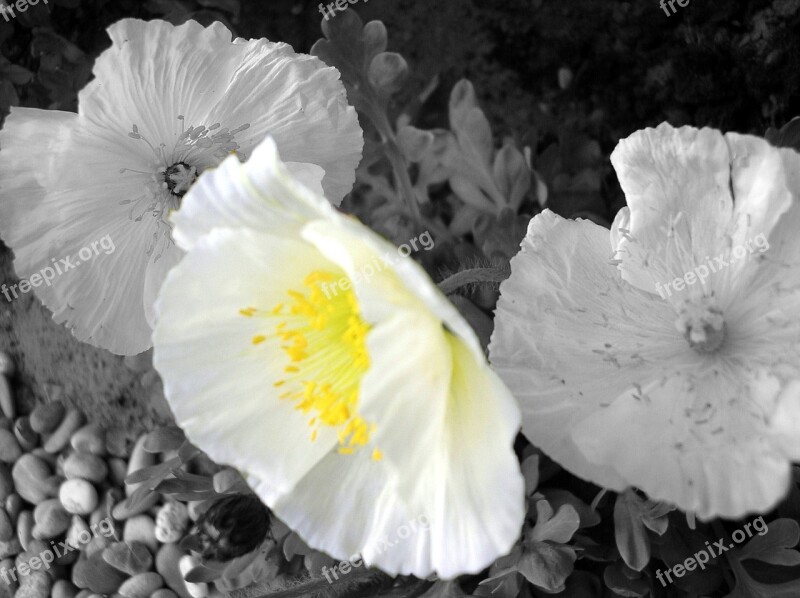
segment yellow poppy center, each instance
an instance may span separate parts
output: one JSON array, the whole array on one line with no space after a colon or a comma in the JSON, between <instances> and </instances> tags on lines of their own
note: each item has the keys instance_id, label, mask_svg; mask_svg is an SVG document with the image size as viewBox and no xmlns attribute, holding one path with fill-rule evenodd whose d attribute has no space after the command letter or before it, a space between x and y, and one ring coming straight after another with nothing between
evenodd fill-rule
<instances>
[{"instance_id":1,"label":"yellow poppy center","mask_svg":"<svg viewBox=\"0 0 800 598\"><path fill-rule=\"evenodd\" d=\"M351 454L368 443L375 426L358 415L359 390L361 379L371 364L365 339L371 327L360 316L359 304L352 290L342 288L342 277L328 271L316 270L305 277L302 290L288 290L286 300L265 313L255 308L246 308L239 312L246 317L263 316L273 321L272 333L254 336L251 343L258 345L267 342L277 342L288 358L288 363L283 369L285 376L275 382L273 386L285 389L280 398L294 402L295 408L310 416L311 440L315 441L320 425L337 428L340 454ZM371 453L374 461L383 457L377 448Z\"/></svg>"}]
</instances>

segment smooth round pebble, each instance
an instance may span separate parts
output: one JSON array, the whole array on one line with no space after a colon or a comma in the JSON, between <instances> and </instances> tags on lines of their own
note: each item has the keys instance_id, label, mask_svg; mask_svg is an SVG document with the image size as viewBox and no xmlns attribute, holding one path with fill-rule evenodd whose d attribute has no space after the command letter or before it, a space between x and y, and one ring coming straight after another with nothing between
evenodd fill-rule
<instances>
[{"instance_id":1,"label":"smooth round pebble","mask_svg":"<svg viewBox=\"0 0 800 598\"><path fill-rule=\"evenodd\" d=\"M5 416L10 419L15 419L16 411L10 384L5 375L0 375L0 408Z\"/></svg>"},{"instance_id":2,"label":"smooth round pebble","mask_svg":"<svg viewBox=\"0 0 800 598\"><path fill-rule=\"evenodd\" d=\"M22 454L22 450L13 432L9 430L0 428L0 461L8 463L14 463Z\"/></svg>"},{"instance_id":3,"label":"smooth round pebble","mask_svg":"<svg viewBox=\"0 0 800 598\"><path fill-rule=\"evenodd\" d=\"M70 517L58 499L50 499L40 503L35 507L33 515L35 524L32 531L33 537L40 540L51 539L65 532L68 528L70 524Z\"/></svg>"},{"instance_id":4,"label":"smooth round pebble","mask_svg":"<svg viewBox=\"0 0 800 598\"><path fill-rule=\"evenodd\" d=\"M46 441L43 446L44 450L50 453L57 453L64 449L69 443L71 436L84 424L84 417L81 412L73 408L69 408L66 413L62 421Z\"/></svg>"},{"instance_id":5,"label":"smooth round pebble","mask_svg":"<svg viewBox=\"0 0 800 598\"><path fill-rule=\"evenodd\" d=\"M71 479L63 482L58 493L59 498L65 510L70 513L81 515L87 515L95 509L98 503L99 498L96 490L92 484L82 479Z\"/></svg>"},{"instance_id":6,"label":"smooth round pebble","mask_svg":"<svg viewBox=\"0 0 800 598\"><path fill-rule=\"evenodd\" d=\"M29 418L25 416L16 419L14 426L14 433L21 447L25 451L31 451L38 446L39 439L39 435L30 427Z\"/></svg>"},{"instance_id":7,"label":"smooth round pebble","mask_svg":"<svg viewBox=\"0 0 800 598\"><path fill-rule=\"evenodd\" d=\"M102 482L107 476L108 472L108 468L104 460L96 455L90 453L76 452L71 454L64 460L63 467L64 474L67 479L74 479L78 478L97 483Z\"/></svg>"},{"instance_id":8,"label":"smooth round pebble","mask_svg":"<svg viewBox=\"0 0 800 598\"><path fill-rule=\"evenodd\" d=\"M70 441L71 445L76 451L93 454L99 456L104 456L106 453L106 446L105 433L100 427L95 424L89 424L78 429L72 436Z\"/></svg>"},{"instance_id":9,"label":"smooth round pebble","mask_svg":"<svg viewBox=\"0 0 800 598\"><path fill-rule=\"evenodd\" d=\"M28 550L29 543L33 540L32 532L34 525L33 511L27 510L20 512L16 525L17 537L23 549Z\"/></svg>"},{"instance_id":10,"label":"smooth round pebble","mask_svg":"<svg viewBox=\"0 0 800 598\"><path fill-rule=\"evenodd\" d=\"M54 431L63 420L65 413L65 406L59 401L51 402L37 405L31 413L29 420L31 428L36 432L40 434L48 434Z\"/></svg>"},{"instance_id":11,"label":"smooth round pebble","mask_svg":"<svg viewBox=\"0 0 800 598\"><path fill-rule=\"evenodd\" d=\"M137 515L128 519L125 523L123 531L123 540L128 543L136 541L146 545L151 551L155 552L158 548L158 542L155 536L155 525L152 519L146 515Z\"/></svg>"},{"instance_id":12,"label":"smooth round pebble","mask_svg":"<svg viewBox=\"0 0 800 598\"><path fill-rule=\"evenodd\" d=\"M0 541L7 541L13 538L15 534L15 530L10 516L4 508L0 508Z\"/></svg>"},{"instance_id":13,"label":"smooth round pebble","mask_svg":"<svg viewBox=\"0 0 800 598\"><path fill-rule=\"evenodd\" d=\"M14 465L11 473L16 491L23 499L35 505L47 499L47 488L45 482L51 475L50 467L45 461L31 454L24 454ZM0 464L0 479L5 465Z\"/></svg>"},{"instance_id":14,"label":"smooth round pebble","mask_svg":"<svg viewBox=\"0 0 800 598\"><path fill-rule=\"evenodd\" d=\"M75 598L80 590L69 581L61 578L54 583L51 593L51 598Z\"/></svg>"},{"instance_id":15,"label":"smooth round pebble","mask_svg":"<svg viewBox=\"0 0 800 598\"><path fill-rule=\"evenodd\" d=\"M15 598L49 598L52 584L52 579L48 574L41 571L32 571L29 575L20 577L21 584L19 590L15 593Z\"/></svg>"},{"instance_id":16,"label":"smooth round pebble","mask_svg":"<svg viewBox=\"0 0 800 598\"><path fill-rule=\"evenodd\" d=\"M0 375L6 376L10 377L14 372L14 363L10 356L7 353L0 351Z\"/></svg>"},{"instance_id":17,"label":"smooth round pebble","mask_svg":"<svg viewBox=\"0 0 800 598\"><path fill-rule=\"evenodd\" d=\"M14 493L5 498L5 508L10 517L13 522L16 522L16 520L23 507L23 502L21 497L18 494Z\"/></svg>"},{"instance_id":18,"label":"smooth round pebble","mask_svg":"<svg viewBox=\"0 0 800 598\"><path fill-rule=\"evenodd\" d=\"M163 588L158 590L152 594L151 598L179 598L171 589Z\"/></svg>"},{"instance_id":19,"label":"smooth round pebble","mask_svg":"<svg viewBox=\"0 0 800 598\"><path fill-rule=\"evenodd\" d=\"M127 577L106 563L102 558L100 554L96 554L92 557L79 559L72 569L72 583L78 587L84 589L88 589L95 593L104 594L111 594L117 591Z\"/></svg>"},{"instance_id":20,"label":"smooth round pebble","mask_svg":"<svg viewBox=\"0 0 800 598\"><path fill-rule=\"evenodd\" d=\"M152 572L147 572L134 575L123 583L118 590L118 593L126 598L150 598L153 592L159 589L163 586L163 579L158 573Z\"/></svg>"}]
</instances>

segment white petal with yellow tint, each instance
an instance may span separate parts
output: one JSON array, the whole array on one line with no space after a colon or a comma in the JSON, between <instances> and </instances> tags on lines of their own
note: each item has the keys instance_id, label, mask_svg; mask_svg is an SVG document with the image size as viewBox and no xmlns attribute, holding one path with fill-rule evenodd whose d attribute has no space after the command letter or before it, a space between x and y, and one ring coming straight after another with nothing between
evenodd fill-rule
<instances>
[{"instance_id":1,"label":"white petal with yellow tint","mask_svg":"<svg viewBox=\"0 0 800 598\"><path fill-rule=\"evenodd\" d=\"M509 550L519 533L524 515L523 483L513 446L520 414L509 392L488 367L473 331L416 264L351 218L340 215L289 178L269 141L264 143L269 159L254 161L255 184L241 185L243 169L234 163L201 179L175 219L177 234L191 250L164 285L162 303L174 305L173 313L161 313L155 341L155 363L165 381L167 401L182 403L190 438L201 448L244 470L253 486L274 512L310 544L340 559L362 552L366 563L391 572L425 576L434 571L446 577L478 571ZM260 407L281 399L268 391L277 381L281 390L301 380L308 384L302 396L286 391L307 420L302 438L311 445L321 441L308 436L309 427L336 440L322 460L304 459L294 485L275 485L286 479L220 448L232 432L226 425L224 433L204 430L204 411L215 403L210 397L200 407L193 399L196 363L183 356L193 352L184 348L190 340L205 342L208 317L197 317L183 339L175 339L173 319L187 319L185 303L209 281L199 270L191 272L192 256L207 245L207 239L225 234L247 235L272 247L279 241L305 244L321 263L287 252L264 253L248 248L249 256L262 255L263 283L252 288L240 282L245 273L228 270L225 285L247 305L263 294L274 302L305 284L309 292L296 292L271 318L289 318L281 332L283 359L272 360L282 366L291 357L292 375L264 368L255 375L226 365L235 378L259 376L260 401L253 401L253 393L230 393L215 400L230 405L244 401ZM228 344L213 340L206 350L224 361L240 358ZM221 207L214 190L226 189L225 174L234 178L231 209ZM289 462L300 448L289 451L276 446L264 462ZM396 537L421 520L430 524L407 537ZM256 429L260 420L257 412L248 411L249 426ZM280 230L264 222L278 218L289 224ZM239 252L230 248L223 259L235 263ZM222 302L209 297L199 314ZM263 310L260 302L249 315L257 322ZM183 360L183 370L171 365L169 356ZM258 340L257 349L270 344L268 336ZM203 375L199 377L203 389L210 387ZM177 291L190 281L196 286Z\"/></svg>"}]
</instances>

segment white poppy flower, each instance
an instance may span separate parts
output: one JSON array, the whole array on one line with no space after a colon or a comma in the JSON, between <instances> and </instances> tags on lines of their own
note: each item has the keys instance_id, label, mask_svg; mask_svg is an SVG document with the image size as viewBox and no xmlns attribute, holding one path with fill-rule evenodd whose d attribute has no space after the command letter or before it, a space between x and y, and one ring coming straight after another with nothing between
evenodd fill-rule
<instances>
[{"instance_id":1,"label":"white poppy flower","mask_svg":"<svg viewBox=\"0 0 800 598\"><path fill-rule=\"evenodd\" d=\"M512 260L512 276L502 285L489 361L522 404L524 433L561 465L583 478L615 490L635 485L654 499L670 502L703 518L741 516L770 509L785 495L790 479L790 461L800 458L800 262L800 156L791 150L780 150L755 137L663 125L636 133L621 142L611 157L629 205L615 219L611 232L588 221L567 221L546 210L532 220L520 253Z\"/></svg>"},{"instance_id":2,"label":"white poppy flower","mask_svg":"<svg viewBox=\"0 0 800 598\"><path fill-rule=\"evenodd\" d=\"M361 553L364 563L394 574L454 576L480 570L511 548L521 529L524 514L523 481L513 448L520 412L509 392L489 368L474 332L414 261L398 254L397 249L358 222L335 211L326 201L297 182L278 160L275 144L268 138L243 166L234 156L200 178L174 216L175 240L188 254L169 275L158 298L158 321L154 333L154 363L163 378L166 398L189 439L217 461L237 467L266 504L310 545L342 560ZM313 181L313 168L301 174Z\"/></svg>"},{"instance_id":3,"label":"white poppy flower","mask_svg":"<svg viewBox=\"0 0 800 598\"><path fill-rule=\"evenodd\" d=\"M166 273L182 256L171 239L167 217L200 172L221 162L231 151L245 157L268 134L274 137L286 160L320 165L326 172L321 184L328 198L337 205L352 186L363 142L355 111L349 105L337 71L311 56L295 54L288 45L264 40L231 40L231 32L218 22L206 28L192 21L176 27L166 22L125 19L108 28L113 45L99 56L94 67L95 78L79 93L79 114L13 107L0 134L0 237L14 250L16 273L24 279L67 256L74 266L79 250L108 235L115 249L87 264L79 264L34 291L60 323L65 323L77 338L119 354L136 354L151 347L152 305Z\"/></svg>"}]
</instances>

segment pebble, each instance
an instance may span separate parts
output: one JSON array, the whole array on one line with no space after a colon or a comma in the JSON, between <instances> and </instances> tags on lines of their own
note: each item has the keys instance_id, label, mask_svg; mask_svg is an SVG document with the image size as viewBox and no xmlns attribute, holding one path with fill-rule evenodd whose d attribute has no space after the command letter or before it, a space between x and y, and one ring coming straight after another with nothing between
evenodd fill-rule
<instances>
[{"instance_id":1,"label":"pebble","mask_svg":"<svg viewBox=\"0 0 800 598\"><path fill-rule=\"evenodd\" d=\"M0 428L0 461L13 464L22 454L22 450L13 432Z\"/></svg>"},{"instance_id":2,"label":"pebble","mask_svg":"<svg viewBox=\"0 0 800 598\"><path fill-rule=\"evenodd\" d=\"M94 424L89 424L78 429L72 436L70 442L72 447L78 452L89 453L93 455L102 456L106 455L106 444L104 431L98 426Z\"/></svg>"},{"instance_id":3,"label":"pebble","mask_svg":"<svg viewBox=\"0 0 800 598\"><path fill-rule=\"evenodd\" d=\"M34 525L33 513L29 510L25 510L20 513L17 522L16 530L17 532L17 538L23 549L27 551L32 538L33 540L32 532Z\"/></svg>"},{"instance_id":4,"label":"pebble","mask_svg":"<svg viewBox=\"0 0 800 598\"><path fill-rule=\"evenodd\" d=\"M4 559L10 557L12 557L18 554L22 551L22 546L17 538L12 538L11 540L4 542L0 541L0 559Z\"/></svg>"},{"instance_id":5,"label":"pebble","mask_svg":"<svg viewBox=\"0 0 800 598\"><path fill-rule=\"evenodd\" d=\"M51 498L56 498L59 494L60 487L64 481L64 477L59 475L52 475L45 480L43 488L47 496Z\"/></svg>"},{"instance_id":6,"label":"pebble","mask_svg":"<svg viewBox=\"0 0 800 598\"><path fill-rule=\"evenodd\" d=\"M127 474L127 464L123 458L113 457L108 459L107 464L109 472L109 477L111 482L116 485L122 487L124 486L124 481Z\"/></svg>"},{"instance_id":7,"label":"pebble","mask_svg":"<svg viewBox=\"0 0 800 598\"><path fill-rule=\"evenodd\" d=\"M81 412L73 408L69 408L66 413L62 421L45 443L43 448L50 453L56 453L62 450L68 445L70 438L84 423L84 417Z\"/></svg>"},{"instance_id":8,"label":"pebble","mask_svg":"<svg viewBox=\"0 0 800 598\"><path fill-rule=\"evenodd\" d=\"M29 419L26 415L16 419L14 427L14 433L21 447L25 451L31 451L38 446L39 436L30 426Z\"/></svg>"},{"instance_id":9,"label":"pebble","mask_svg":"<svg viewBox=\"0 0 800 598\"><path fill-rule=\"evenodd\" d=\"M24 454L14 465L11 473L14 485L11 490L15 487L18 494L24 499L34 505L44 501L48 498L45 481L51 476L50 468L45 461L31 454ZM6 465L0 464L0 478ZM10 492L3 497L7 497Z\"/></svg>"},{"instance_id":10,"label":"pebble","mask_svg":"<svg viewBox=\"0 0 800 598\"><path fill-rule=\"evenodd\" d=\"M35 523L32 532L33 537L40 540L51 539L63 533L69 528L70 522L70 517L58 499L50 499L40 503L35 507L33 515Z\"/></svg>"},{"instance_id":11,"label":"pebble","mask_svg":"<svg viewBox=\"0 0 800 598\"><path fill-rule=\"evenodd\" d=\"M104 460L94 454L81 452L75 452L70 455L64 460L63 467L64 474L67 479L81 478L89 481L98 483L103 481L107 477L108 471L108 467Z\"/></svg>"},{"instance_id":12,"label":"pebble","mask_svg":"<svg viewBox=\"0 0 800 598\"><path fill-rule=\"evenodd\" d=\"M156 570L163 578L167 586L181 598L192 598L188 591L180 570L180 560L184 553L176 544L163 544L156 555Z\"/></svg>"},{"instance_id":13,"label":"pebble","mask_svg":"<svg viewBox=\"0 0 800 598\"><path fill-rule=\"evenodd\" d=\"M155 455L145 450L145 443L147 439L147 434L140 437L135 444L128 463L127 476L145 467L151 466L155 464ZM125 486L126 495L130 496L141 484L141 482L137 484L127 485Z\"/></svg>"},{"instance_id":14,"label":"pebble","mask_svg":"<svg viewBox=\"0 0 800 598\"><path fill-rule=\"evenodd\" d=\"M111 594L117 591L125 580L126 576L109 565L103 560L101 554L96 554L90 557L79 559L72 569L72 583L76 586L82 589L87 589L99 594Z\"/></svg>"},{"instance_id":15,"label":"pebble","mask_svg":"<svg viewBox=\"0 0 800 598\"><path fill-rule=\"evenodd\" d=\"M146 515L137 515L132 517L125 522L123 533L123 540L128 543L136 541L142 543L154 552L158 549L158 542L155 536L155 525L152 519Z\"/></svg>"},{"instance_id":16,"label":"pebble","mask_svg":"<svg viewBox=\"0 0 800 598\"><path fill-rule=\"evenodd\" d=\"M90 514L97 506L99 498L96 490L92 484L82 479L71 479L63 482L58 493L59 498L64 508L68 512L73 514L86 515Z\"/></svg>"},{"instance_id":17,"label":"pebble","mask_svg":"<svg viewBox=\"0 0 800 598\"><path fill-rule=\"evenodd\" d=\"M132 576L149 571L153 564L153 558L147 547L138 541L134 541L129 543L119 542L113 544L104 550L102 555L105 562L117 569Z\"/></svg>"},{"instance_id":18,"label":"pebble","mask_svg":"<svg viewBox=\"0 0 800 598\"><path fill-rule=\"evenodd\" d=\"M0 508L0 541L7 541L13 538L15 534L15 530L10 516L4 508Z\"/></svg>"},{"instance_id":19,"label":"pebble","mask_svg":"<svg viewBox=\"0 0 800 598\"><path fill-rule=\"evenodd\" d=\"M52 582L51 578L47 573L40 571L32 571L29 575L20 577L21 584L19 590L15 593L15 598L49 598Z\"/></svg>"},{"instance_id":20,"label":"pebble","mask_svg":"<svg viewBox=\"0 0 800 598\"><path fill-rule=\"evenodd\" d=\"M68 531L67 529L66 542L71 546L80 549L91 541L93 536L87 524L82 517L73 514Z\"/></svg>"},{"instance_id":21,"label":"pebble","mask_svg":"<svg viewBox=\"0 0 800 598\"><path fill-rule=\"evenodd\" d=\"M152 594L151 598L178 598L178 596L170 589L163 588L158 590Z\"/></svg>"},{"instance_id":22,"label":"pebble","mask_svg":"<svg viewBox=\"0 0 800 598\"><path fill-rule=\"evenodd\" d=\"M185 504L173 501L162 506L157 513L155 522L156 526L155 531L155 536L159 542L164 543L178 542L185 535L189 520L188 510Z\"/></svg>"},{"instance_id":23,"label":"pebble","mask_svg":"<svg viewBox=\"0 0 800 598\"><path fill-rule=\"evenodd\" d=\"M64 579L60 579L54 583L51 595L52 598L75 598L79 591L77 587L69 581Z\"/></svg>"},{"instance_id":24,"label":"pebble","mask_svg":"<svg viewBox=\"0 0 800 598\"><path fill-rule=\"evenodd\" d=\"M41 404L35 407L30 416L30 424L32 429L39 434L48 434L54 431L64 419L65 411L64 405L59 400L47 403Z\"/></svg>"},{"instance_id":25,"label":"pebble","mask_svg":"<svg viewBox=\"0 0 800 598\"><path fill-rule=\"evenodd\" d=\"M203 598L207 597L209 593L208 584L204 583L194 583L183 581L189 594L194 598ZM186 574L200 564L199 561L196 557L189 555L185 555L180 558L179 565L180 574L185 578Z\"/></svg>"},{"instance_id":26,"label":"pebble","mask_svg":"<svg viewBox=\"0 0 800 598\"><path fill-rule=\"evenodd\" d=\"M5 501L5 508L12 522L16 522L17 518L23 507L23 502L21 497L17 493L13 493L7 497Z\"/></svg>"},{"instance_id":27,"label":"pebble","mask_svg":"<svg viewBox=\"0 0 800 598\"><path fill-rule=\"evenodd\" d=\"M14 419L16 412L10 385L5 375L0 375L0 409L7 418Z\"/></svg>"},{"instance_id":28,"label":"pebble","mask_svg":"<svg viewBox=\"0 0 800 598\"><path fill-rule=\"evenodd\" d=\"M0 375L9 376L13 375L14 371L14 363L10 356L7 353L0 351Z\"/></svg>"},{"instance_id":29,"label":"pebble","mask_svg":"<svg viewBox=\"0 0 800 598\"><path fill-rule=\"evenodd\" d=\"M118 593L126 598L150 598L153 592L159 589L163 586L163 579L158 573L152 572L148 572L135 575L125 581L119 589Z\"/></svg>"}]
</instances>

